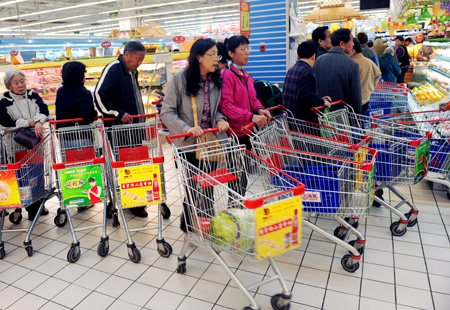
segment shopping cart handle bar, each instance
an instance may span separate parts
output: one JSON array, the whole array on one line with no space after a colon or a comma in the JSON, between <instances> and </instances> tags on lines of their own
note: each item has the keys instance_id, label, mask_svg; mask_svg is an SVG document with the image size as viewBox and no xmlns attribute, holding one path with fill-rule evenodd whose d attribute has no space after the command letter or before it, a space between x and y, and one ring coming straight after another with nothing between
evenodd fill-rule
<instances>
[{"instance_id":1,"label":"shopping cart handle bar","mask_svg":"<svg viewBox=\"0 0 450 310\"><path fill-rule=\"evenodd\" d=\"M426 140L430 140L432 137L432 132L427 131L426 135L422 138L420 138L416 140L410 141L409 144L410 146L417 147L419 146L424 138L426 138Z\"/></svg>"},{"instance_id":2,"label":"shopping cart handle bar","mask_svg":"<svg viewBox=\"0 0 450 310\"><path fill-rule=\"evenodd\" d=\"M185 133L170 135L166 136L166 139L169 144L171 144L173 143L173 139L185 138L194 135L190 132L185 132ZM218 132L219 129L216 127L214 128L212 128L203 130L204 133L214 132ZM228 128L227 132L229 133L233 133L233 130L230 128Z\"/></svg>"},{"instance_id":3,"label":"shopping cart handle bar","mask_svg":"<svg viewBox=\"0 0 450 310\"><path fill-rule=\"evenodd\" d=\"M81 163L83 163L83 160L82 162L72 161L74 162L57 163L53 163L52 165L54 170L57 170L64 169L69 166L69 167L73 165L77 165ZM105 157L103 156L99 158L95 158L91 160L86 161L86 162L91 163L95 165L98 164L104 164L105 162Z\"/></svg>"},{"instance_id":4,"label":"shopping cart handle bar","mask_svg":"<svg viewBox=\"0 0 450 310\"><path fill-rule=\"evenodd\" d=\"M8 171L9 170L17 170L21 168L21 163L19 162L15 163L8 164L2 165L0 165L0 167L6 167ZM5 169L0 169L0 171L2 171Z\"/></svg>"},{"instance_id":5,"label":"shopping cart handle bar","mask_svg":"<svg viewBox=\"0 0 450 310\"><path fill-rule=\"evenodd\" d=\"M284 195L285 194L291 192L293 193L293 196L298 196L303 194L305 190L305 186L304 184L300 184L300 185L294 188L280 192L260 198L249 200L245 200L244 204L247 209L255 209L264 205L265 200L275 197Z\"/></svg>"},{"instance_id":6,"label":"shopping cart handle bar","mask_svg":"<svg viewBox=\"0 0 450 310\"><path fill-rule=\"evenodd\" d=\"M75 119L71 119L57 120L53 119L49 120L49 123L52 124L66 123L73 122L86 121L82 118L73 118ZM93 120L97 120L101 118L102 117L98 116L93 119Z\"/></svg>"},{"instance_id":7,"label":"shopping cart handle bar","mask_svg":"<svg viewBox=\"0 0 450 310\"><path fill-rule=\"evenodd\" d=\"M317 107L313 107L312 106L311 111L315 113L320 113L321 111L319 110L323 110L327 108L326 107L325 105ZM343 106L349 105L347 103L342 100L338 100L338 101L333 102L329 105L332 106L337 105L339 104Z\"/></svg>"},{"instance_id":8,"label":"shopping cart handle bar","mask_svg":"<svg viewBox=\"0 0 450 310\"><path fill-rule=\"evenodd\" d=\"M160 156L158 157L150 158L146 160L127 161L114 161L111 163L111 167L115 169L120 168L122 168L126 166L126 164L132 164L132 163L145 161L147 162L151 160L152 164L160 164L164 163L164 156Z\"/></svg>"},{"instance_id":9,"label":"shopping cart handle bar","mask_svg":"<svg viewBox=\"0 0 450 310\"><path fill-rule=\"evenodd\" d=\"M130 116L134 119L139 118L143 118L154 117L158 115L158 113L153 113L151 114L146 114L136 115L132 115ZM114 118L103 118L103 121L115 121L118 119Z\"/></svg>"},{"instance_id":10,"label":"shopping cart handle bar","mask_svg":"<svg viewBox=\"0 0 450 310\"><path fill-rule=\"evenodd\" d=\"M254 122L252 122L248 124L244 126L243 126L240 128L243 133L248 135L252 133L253 132L249 129L256 125ZM287 108L281 105L279 105L269 108L265 109L268 111L273 111L279 109L283 111L287 110Z\"/></svg>"}]
</instances>

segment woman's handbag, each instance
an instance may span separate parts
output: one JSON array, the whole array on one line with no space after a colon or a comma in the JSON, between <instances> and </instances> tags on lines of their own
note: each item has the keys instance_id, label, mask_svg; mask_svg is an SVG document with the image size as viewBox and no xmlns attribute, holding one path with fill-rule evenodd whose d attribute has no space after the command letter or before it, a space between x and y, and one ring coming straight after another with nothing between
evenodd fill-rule
<instances>
[{"instance_id":1,"label":"woman's handbag","mask_svg":"<svg viewBox=\"0 0 450 310\"><path fill-rule=\"evenodd\" d=\"M33 131L29 128L21 128L15 133L14 138L14 140L21 145L29 149L32 149L40 142L41 138L37 137Z\"/></svg>"},{"instance_id":2,"label":"woman's handbag","mask_svg":"<svg viewBox=\"0 0 450 310\"><path fill-rule=\"evenodd\" d=\"M220 143L216 136L212 131L208 133L204 133L201 137L197 138L197 143L196 158L200 160L207 161L221 161L225 159L223 151ZM195 127L199 126L198 122L197 109L196 103L195 96L191 95L192 107L194 119L194 125Z\"/></svg>"}]
</instances>

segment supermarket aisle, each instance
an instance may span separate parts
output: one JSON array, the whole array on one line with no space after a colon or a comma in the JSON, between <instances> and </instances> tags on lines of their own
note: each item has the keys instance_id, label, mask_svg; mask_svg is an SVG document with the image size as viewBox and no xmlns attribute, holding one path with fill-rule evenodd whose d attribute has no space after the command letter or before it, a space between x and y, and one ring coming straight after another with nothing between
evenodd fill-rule
<instances>
[{"instance_id":1,"label":"supermarket aisle","mask_svg":"<svg viewBox=\"0 0 450 310\"><path fill-rule=\"evenodd\" d=\"M83 254L77 264L67 263L66 256L72 240L68 229L55 227L53 221L58 202L53 198L47 205L52 214L41 218L33 237L34 255L28 258L22 246L24 234L4 233L7 256L0 263L0 309L46 309L99 309L207 310L242 309L247 303L219 266L203 250L191 248L187 264L187 272L184 276L176 273L177 255L162 259L156 251L155 230L134 233L133 238L142 252L142 261L138 265L129 261L125 242L126 236L122 229L108 227L110 238L110 255L102 259L95 252L101 234L99 229L78 233ZM370 218L360 225L360 231L365 232L368 240L361 268L353 274L345 272L340 265L341 258L347 252L304 228L302 247L277 258L279 266L293 291L291 309L298 310L302 309L363 310L450 309L450 203L445 192L430 191L426 182L410 188L401 189L416 203L420 211L418 226L409 228L405 236L393 238L388 228L391 222L390 213L383 209L373 207ZM183 237L178 227L181 204L170 148L164 143L166 158L166 175L168 202L173 216L165 222L164 237L174 247L174 253L178 253L182 245ZM246 284L267 277L268 264L264 262L253 264L238 261L230 255L224 255L227 261ZM271 309L270 296L281 291L276 282L254 291L262 309ZM101 222L100 208L97 206L75 216L74 226ZM318 219L320 226L332 232L337 225L329 219ZM144 222L127 212L131 219L130 226L143 226ZM145 221L154 222L157 215L152 208L148 208L149 216Z\"/></svg>"}]
</instances>

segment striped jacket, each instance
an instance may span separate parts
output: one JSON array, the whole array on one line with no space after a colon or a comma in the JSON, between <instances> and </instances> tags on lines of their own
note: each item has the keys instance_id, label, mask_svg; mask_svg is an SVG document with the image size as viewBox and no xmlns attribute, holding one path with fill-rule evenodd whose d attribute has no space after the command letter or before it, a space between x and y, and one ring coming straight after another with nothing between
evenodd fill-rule
<instances>
[{"instance_id":1,"label":"striped jacket","mask_svg":"<svg viewBox=\"0 0 450 310\"><path fill-rule=\"evenodd\" d=\"M130 74L124 65L121 54L118 59L108 64L104 69L94 92L94 97L97 108L103 115L116 118L117 119L116 123L121 123L120 119L122 118L125 113L133 115L143 114L144 110L142 102L142 98L137 98L136 92L134 87L138 84L138 71L134 70Z\"/></svg>"}]
</instances>

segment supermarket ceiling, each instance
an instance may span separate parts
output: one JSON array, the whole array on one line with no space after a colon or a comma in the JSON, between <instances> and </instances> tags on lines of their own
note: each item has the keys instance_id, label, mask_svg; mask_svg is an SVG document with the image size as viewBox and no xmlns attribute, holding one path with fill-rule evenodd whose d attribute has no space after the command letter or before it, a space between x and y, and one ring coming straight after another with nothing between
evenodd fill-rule
<instances>
[{"instance_id":1,"label":"supermarket ceiling","mask_svg":"<svg viewBox=\"0 0 450 310\"><path fill-rule=\"evenodd\" d=\"M12 0L0 0L0 38L65 38L86 37L90 36L99 37L105 37L110 34L111 30L119 28L119 23L136 16L139 22L138 26L143 26L151 22L159 23L168 33L199 32L205 25L239 21L239 0L233 0L99 0ZM304 16L310 12L320 0L298 0L300 15ZM359 0L353 1L347 1L359 12ZM375 11L374 14L387 12L385 11Z\"/></svg>"}]
</instances>

